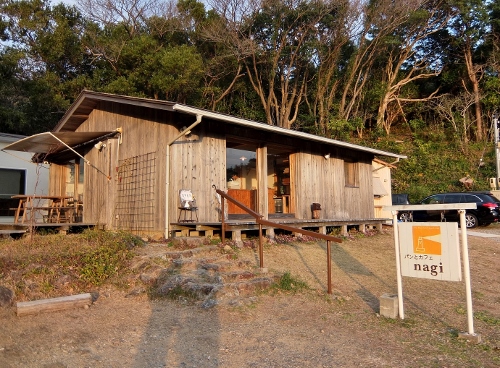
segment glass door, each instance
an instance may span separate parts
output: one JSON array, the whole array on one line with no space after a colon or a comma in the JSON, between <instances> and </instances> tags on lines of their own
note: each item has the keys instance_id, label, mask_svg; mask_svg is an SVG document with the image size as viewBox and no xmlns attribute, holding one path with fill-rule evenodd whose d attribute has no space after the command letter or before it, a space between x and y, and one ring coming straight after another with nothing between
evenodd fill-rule
<instances>
[{"instance_id":1,"label":"glass door","mask_svg":"<svg viewBox=\"0 0 500 368\"><path fill-rule=\"evenodd\" d=\"M289 152L282 149L277 149L272 147L268 147L268 177L268 195L269 201L268 206L269 210L269 214L286 214L291 213L291 192L290 171Z\"/></svg>"},{"instance_id":2,"label":"glass door","mask_svg":"<svg viewBox=\"0 0 500 368\"><path fill-rule=\"evenodd\" d=\"M255 211L257 208L257 191L256 152L256 146L250 143L246 143L234 141L228 141L226 149L226 178L228 191L228 195L234 198L249 208ZM228 215L236 215L247 214L244 210L229 202L228 205Z\"/></svg>"}]
</instances>

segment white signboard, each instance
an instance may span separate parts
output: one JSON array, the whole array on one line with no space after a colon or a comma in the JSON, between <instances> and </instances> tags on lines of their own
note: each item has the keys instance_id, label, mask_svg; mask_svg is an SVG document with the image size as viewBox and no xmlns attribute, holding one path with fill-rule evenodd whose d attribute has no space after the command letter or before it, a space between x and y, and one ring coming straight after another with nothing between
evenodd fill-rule
<instances>
[{"instance_id":1,"label":"white signboard","mask_svg":"<svg viewBox=\"0 0 500 368\"><path fill-rule=\"evenodd\" d=\"M459 249L458 224L454 222L416 223L410 221L405 223L398 223L399 242L401 266L401 275L404 276L451 281L461 281L461 266Z\"/></svg>"}]
</instances>

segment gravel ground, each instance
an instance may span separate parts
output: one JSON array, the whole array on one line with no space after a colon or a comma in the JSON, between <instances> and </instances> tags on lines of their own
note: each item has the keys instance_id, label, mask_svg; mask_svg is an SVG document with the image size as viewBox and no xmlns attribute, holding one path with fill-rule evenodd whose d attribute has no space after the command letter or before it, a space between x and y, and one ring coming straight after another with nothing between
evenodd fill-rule
<instances>
[{"instance_id":1,"label":"gravel ground","mask_svg":"<svg viewBox=\"0 0 500 368\"><path fill-rule=\"evenodd\" d=\"M500 360L500 237L485 238L469 235L472 280L476 330L482 337L482 344L473 344L457 337L458 332L467 330L464 283L404 278L405 320L387 319L378 315L380 294L397 292L392 232L379 235L352 239L332 247L333 295L326 294L326 255L324 243L306 243L267 246L264 252L265 266L272 272L289 272L307 283L310 289L297 294L280 293L256 293L252 303L237 307L219 306L209 309L167 300L149 300L144 293L136 295L107 286L99 290L99 298L90 308L20 317L11 309L0 310L0 367L135 367L427 367L499 367ZM237 259L251 259L258 265L255 250L242 249ZM500 226L491 226L478 232L500 235ZM162 246L147 247L156 257Z\"/></svg>"}]
</instances>

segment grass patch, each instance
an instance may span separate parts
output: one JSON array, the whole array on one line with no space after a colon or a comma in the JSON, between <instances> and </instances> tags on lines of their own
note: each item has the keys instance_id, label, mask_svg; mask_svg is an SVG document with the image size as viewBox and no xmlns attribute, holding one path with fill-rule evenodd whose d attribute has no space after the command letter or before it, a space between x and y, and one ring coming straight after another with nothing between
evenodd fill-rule
<instances>
[{"instance_id":1,"label":"grass patch","mask_svg":"<svg viewBox=\"0 0 500 368\"><path fill-rule=\"evenodd\" d=\"M290 272L286 272L278 278L276 282L271 285L271 290L278 292L283 292L294 293L305 290L310 289L306 282L303 281L296 277L292 276Z\"/></svg>"},{"instance_id":2,"label":"grass patch","mask_svg":"<svg viewBox=\"0 0 500 368\"><path fill-rule=\"evenodd\" d=\"M179 284L180 285L176 285L165 293L160 293L154 285L148 291L148 295L151 300L159 300L166 299L181 302L187 304L193 304L199 299L198 295L195 291L183 288L183 286Z\"/></svg>"},{"instance_id":3,"label":"grass patch","mask_svg":"<svg viewBox=\"0 0 500 368\"><path fill-rule=\"evenodd\" d=\"M166 293L165 295L168 299L177 301L180 300L188 301L193 302L197 300L198 299L197 295L194 291L185 289L180 285L176 285L176 286Z\"/></svg>"},{"instance_id":4,"label":"grass patch","mask_svg":"<svg viewBox=\"0 0 500 368\"><path fill-rule=\"evenodd\" d=\"M0 242L0 283L5 286L15 291L17 300L29 300L59 296L73 293L86 292L90 289L101 285L116 275L127 272L128 261L134 256L133 249L143 244L141 239L128 233L120 232L107 232L95 230L87 230L80 234L34 236L13 241L7 240Z\"/></svg>"},{"instance_id":5,"label":"grass patch","mask_svg":"<svg viewBox=\"0 0 500 368\"><path fill-rule=\"evenodd\" d=\"M476 311L478 312L474 312L474 318L478 320L482 321L491 326L500 326L500 318L493 316L487 312L483 311Z\"/></svg>"}]
</instances>

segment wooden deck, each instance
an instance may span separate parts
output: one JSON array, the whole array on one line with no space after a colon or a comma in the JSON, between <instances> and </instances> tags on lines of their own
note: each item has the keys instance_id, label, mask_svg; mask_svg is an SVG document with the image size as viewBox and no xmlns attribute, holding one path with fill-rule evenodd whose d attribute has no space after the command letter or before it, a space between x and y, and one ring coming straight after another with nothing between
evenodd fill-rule
<instances>
[{"instance_id":1,"label":"wooden deck","mask_svg":"<svg viewBox=\"0 0 500 368\"><path fill-rule=\"evenodd\" d=\"M43 229L56 231L60 233L66 233L71 230L75 228L95 228L99 226L94 223L32 223L34 224L0 223L0 236L20 236L33 230L35 231Z\"/></svg>"},{"instance_id":2,"label":"wooden deck","mask_svg":"<svg viewBox=\"0 0 500 368\"><path fill-rule=\"evenodd\" d=\"M332 230L331 228L339 228L341 235L346 236L350 228L355 227L359 232L364 232L370 227L376 228L381 231L383 225L391 222L393 220L381 218L340 220L336 219L298 219L286 217L276 218L271 218L268 220L278 224L282 224L308 230L315 231L322 234L326 234ZM172 236L180 237L201 236L217 237L221 235L222 225L220 222L214 223L200 223L187 222L185 223L171 223ZM259 230L259 226L252 218L246 219L232 219L226 220L225 224L226 232L230 232L233 240L239 241L249 233ZM263 226L268 236L274 234L274 228Z\"/></svg>"}]
</instances>

